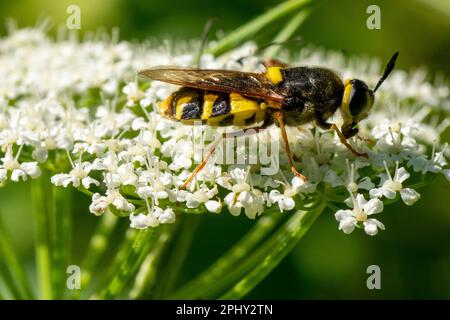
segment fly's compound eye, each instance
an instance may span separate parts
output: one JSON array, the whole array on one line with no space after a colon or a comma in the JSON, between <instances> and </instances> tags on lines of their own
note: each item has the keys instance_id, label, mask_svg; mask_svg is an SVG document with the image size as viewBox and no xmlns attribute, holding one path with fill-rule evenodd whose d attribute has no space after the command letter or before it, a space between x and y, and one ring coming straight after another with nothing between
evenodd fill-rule
<instances>
[{"instance_id":1,"label":"fly's compound eye","mask_svg":"<svg viewBox=\"0 0 450 320\"><path fill-rule=\"evenodd\" d=\"M362 113L366 108L368 104L369 94L369 90L367 86L364 82L355 79L351 81L352 87L350 94L349 101L349 110L352 116L356 117Z\"/></svg>"}]
</instances>

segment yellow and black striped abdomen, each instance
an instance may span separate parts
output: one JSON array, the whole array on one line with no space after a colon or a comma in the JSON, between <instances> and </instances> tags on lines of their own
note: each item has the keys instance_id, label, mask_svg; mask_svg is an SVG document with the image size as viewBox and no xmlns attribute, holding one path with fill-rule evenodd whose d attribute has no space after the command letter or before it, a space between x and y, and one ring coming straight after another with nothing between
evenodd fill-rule
<instances>
[{"instance_id":1,"label":"yellow and black striped abdomen","mask_svg":"<svg viewBox=\"0 0 450 320\"><path fill-rule=\"evenodd\" d=\"M267 107L265 103L252 99L244 97L236 93L227 93L207 91L185 87L183 87L171 95L161 103L160 108L161 114L167 117L190 125L196 121L200 121L211 126L227 126L231 125L242 126L250 125L264 120Z\"/></svg>"}]
</instances>

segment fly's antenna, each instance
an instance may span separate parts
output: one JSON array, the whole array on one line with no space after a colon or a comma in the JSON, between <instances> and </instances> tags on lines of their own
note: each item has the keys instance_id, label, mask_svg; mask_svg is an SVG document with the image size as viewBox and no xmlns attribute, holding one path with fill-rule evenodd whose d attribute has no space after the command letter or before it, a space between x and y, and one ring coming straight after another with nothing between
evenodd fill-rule
<instances>
[{"instance_id":1,"label":"fly's antenna","mask_svg":"<svg viewBox=\"0 0 450 320\"><path fill-rule=\"evenodd\" d=\"M196 64L197 68L201 68L201 58L203 54L208 38L209 33L214 22L217 18L215 17L210 17L206 22L203 29L201 36L201 43L199 49L199 51L196 57Z\"/></svg>"},{"instance_id":2,"label":"fly's antenna","mask_svg":"<svg viewBox=\"0 0 450 320\"><path fill-rule=\"evenodd\" d=\"M387 64L384 71L382 76L379 80L373 91L374 94L377 90L386 79L392 71L395 66L395 63L397 58L399 54L398 50L391 58Z\"/></svg>"}]
</instances>

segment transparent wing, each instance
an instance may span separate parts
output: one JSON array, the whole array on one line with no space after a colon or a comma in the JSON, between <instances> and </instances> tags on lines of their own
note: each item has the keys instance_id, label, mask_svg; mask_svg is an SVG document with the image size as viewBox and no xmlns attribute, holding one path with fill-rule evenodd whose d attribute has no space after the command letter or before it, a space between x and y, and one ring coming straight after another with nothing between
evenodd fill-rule
<instances>
[{"instance_id":1,"label":"transparent wing","mask_svg":"<svg viewBox=\"0 0 450 320\"><path fill-rule=\"evenodd\" d=\"M277 91L277 89L263 74L243 72L227 70L218 70L172 67L154 67L156 68L146 69L139 72L139 75L154 80L161 81L177 85L213 91L226 92L235 92L243 95L281 103L285 101L287 97Z\"/></svg>"}]
</instances>

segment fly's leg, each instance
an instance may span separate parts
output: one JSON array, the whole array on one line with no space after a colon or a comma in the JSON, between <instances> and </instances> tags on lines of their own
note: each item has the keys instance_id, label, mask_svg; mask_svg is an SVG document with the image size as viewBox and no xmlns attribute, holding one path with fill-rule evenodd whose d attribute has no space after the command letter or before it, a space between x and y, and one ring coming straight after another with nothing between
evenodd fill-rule
<instances>
[{"instance_id":1,"label":"fly's leg","mask_svg":"<svg viewBox=\"0 0 450 320\"><path fill-rule=\"evenodd\" d=\"M205 156L202 162L196 167L191 175L187 178L183 184L178 190L182 190L186 189L189 184L195 177L205 166L211 157L220 142L224 139L232 138L236 137L249 136L258 133L267 128L270 122L266 121L260 126L249 128L242 130L234 132L227 133L223 133L210 147Z\"/></svg>"},{"instance_id":2,"label":"fly's leg","mask_svg":"<svg viewBox=\"0 0 450 320\"><path fill-rule=\"evenodd\" d=\"M352 146L347 140L337 126L333 123L332 125L331 123L331 129L333 129L338 135L339 139L343 145L347 147L348 150L356 156L360 157L369 158L369 156L367 153L363 152L359 152L355 150Z\"/></svg>"},{"instance_id":3,"label":"fly's leg","mask_svg":"<svg viewBox=\"0 0 450 320\"><path fill-rule=\"evenodd\" d=\"M335 131L338 135L339 139L340 139L341 143L345 145L349 151L351 151L354 155L363 157L368 158L368 154L366 153L362 153L357 151L349 144L347 140L339 129L335 124L331 124L331 129Z\"/></svg>"},{"instance_id":4,"label":"fly's leg","mask_svg":"<svg viewBox=\"0 0 450 320\"><path fill-rule=\"evenodd\" d=\"M354 136L356 137L356 139L366 142L370 144L375 144L375 140L374 140L370 138L366 138L358 135Z\"/></svg>"},{"instance_id":5,"label":"fly's leg","mask_svg":"<svg viewBox=\"0 0 450 320\"><path fill-rule=\"evenodd\" d=\"M351 152L355 155L357 156L361 156L367 158L368 158L368 154L359 152L352 147L343 134L336 125L336 124L332 123L328 123L325 121L318 118L316 122L318 126L326 130L334 130L337 134L342 144Z\"/></svg>"},{"instance_id":6,"label":"fly's leg","mask_svg":"<svg viewBox=\"0 0 450 320\"><path fill-rule=\"evenodd\" d=\"M274 112L273 116L275 121L277 122L280 128L281 133L288 159L290 166L290 168L293 174L298 177L305 181L307 181L307 177L298 172L295 167L291 152L287 135L282 113L280 112Z\"/></svg>"},{"instance_id":7,"label":"fly's leg","mask_svg":"<svg viewBox=\"0 0 450 320\"><path fill-rule=\"evenodd\" d=\"M195 177L204 167L212 155L216 148L218 144L222 141L222 137L218 139L217 139L210 147L205 157L202 162L198 165L197 166L191 175L187 178L183 184L179 189L180 190L184 190Z\"/></svg>"}]
</instances>

